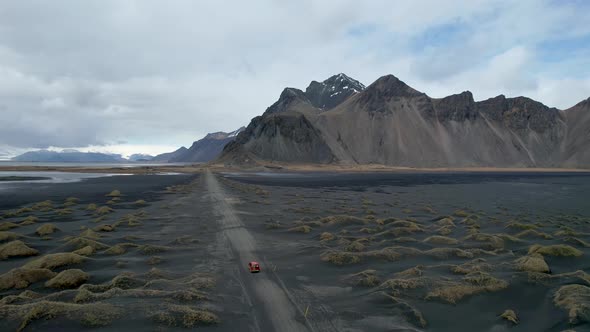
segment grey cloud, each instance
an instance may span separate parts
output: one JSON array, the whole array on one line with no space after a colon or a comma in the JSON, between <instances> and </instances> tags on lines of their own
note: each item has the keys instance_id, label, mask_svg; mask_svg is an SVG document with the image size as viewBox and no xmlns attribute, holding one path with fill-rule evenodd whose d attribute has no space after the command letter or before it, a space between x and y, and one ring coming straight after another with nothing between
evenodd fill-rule
<instances>
[{"instance_id":1,"label":"grey cloud","mask_svg":"<svg viewBox=\"0 0 590 332\"><path fill-rule=\"evenodd\" d=\"M275 100L284 86L305 87L311 79L320 80L338 72L345 72L367 84L386 73L393 73L417 88L431 94L450 94L467 88L481 95L496 92L485 80L513 93L546 91L552 77L532 78L527 63L518 62L506 77L494 73L492 58L520 45L530 52L534 49L520 44L523 39L535 41L543 35L558 34L564 21L586 14L569 11L551 12L537 1L522 1L512 14L513 1L418 1L408 2L366 1L361 4L353 1L233 1L221 3L214 1L68 1L50 2L37 0L6 2L0 7L0 120L5 130L0 131L0 145L41 148L51 146L74 147L128 143L186 145L208 132L234 129L246 124ZM458 20L475 20L474 29L459 43L455 42L417 51L409 47L410 41L429 28ZM546 24L520 23L516 30L510 23L528 10ZM361 37L350 35L351 28L364 25L376 26L375 30ZM566 93L560 92L547 100L563 104L574 102ZM498 14L482 22L476 20L490 12ZM583 24L579 24L572 33L585 34ZM455 66L449 66L449 59L454 59ZM528 60L536 61L533 53Z\"/></svg>"}]
</instances>

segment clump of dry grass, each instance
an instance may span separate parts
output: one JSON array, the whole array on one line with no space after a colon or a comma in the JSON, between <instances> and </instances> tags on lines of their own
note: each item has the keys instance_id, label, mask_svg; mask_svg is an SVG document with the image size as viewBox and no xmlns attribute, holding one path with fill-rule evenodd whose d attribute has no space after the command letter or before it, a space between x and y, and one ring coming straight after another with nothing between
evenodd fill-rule
<instances>
[{"instance_id":1,"label":"clump of dry grass","mask_svg":"<svg viewBox=\"0 0 590 332\"><path fill-rule=\"evenodd\" d=\"M590 247L590 243L587 242L581 239L574 237L568 237L563 239L565 240L563 241L569 242L576 245L587 248Z\"/></svg>"},{"instance_id":2,"label":"clump of dry grass","mask_svg":"<svg viewBox=\"0 0 590 332\"><path fill-rule=\"evenodd\" d=\"M516 269L521 271L532 272L549 273L550 269L544 258L541 254L537 253L531 253L531 254L519 258L515 261L515 265Z\"/></svg>"},{"instance_id":3,"label":"clump of dry grass","mask_svg":"<svg viewBox=\"0 0 590 332\"><path fill-rule=\"evenodd\" d=\"M482 233L475 233L465 237L464 240L468 241L468 240L472 241L485 243L490 247L496 249L500 249L504 248L505 244L504 239L498 235Z\"/></svg>"},{"instance_id":4,"label":"clump of dry grass","mask_svg":"<svg viewBox=\"0 0 590 332\"><path fill-rule=\"evenodd\" d=\"M136 205L142 206L147 204L147 202L145 200L141 199L137 200L133 203Z\"/></svg>"},{"instance_id":5,"label":"clump of dry grass","mask_svg":"<svg viewBox=\"0 0 590 332\"><path fill-rule=\"evenodd\" d=\"M0 234L0 241L5 241L9 240L9 241L17 239L23 237L20 234L12 232L1 231Z\"/></svg>"},{"instance_id":6,"label":"clump of dry grass","mask_svg":"<svg viewBox=\"0 0 590 332\"><path fill-rule=\"evenodd\" d=\"M84 326L89 327L96 327L105 326L111 324L113 320L121 316L122 311L118 308L110 304L102 303L77 304L49 301L40 301L27 304L19 305L6 305L0 314L4 319L22 321L17 331L23 331L32 321L40 319L54 319L58 317L64 318L78 322Z\"/></svg>"},{"instance_id":7,"label":"clump of dry grass","mask_svg":"<svg viewBox=\"0 0 590 332\"><path fill-rule=\"evenodd\" d=\"M0 224L0 231L6 231L11 229L20 226L12 222L3 222L1 223Z\"/></svg>"},{"instance_id":8,"label":"clump of dry grass","mask_svg":"<svg viewBox=\"0 0 590 332\"><path fill-rule=\"evenodd\" d=\"M49 200L44 201L40 202L39 202L32 205L32 209L35 210L43 212L49 211L53 209L53 202Z\"/></svg>"},{"instance_id":9,"label":"clump of dry grass","mask_svg":"<svg viewBox=\"0 0 590 332\"><path fill-rule=\"evenodd\" d=\"M57 274L48 269L42 268L32 268L22 267L13 269L4 274L0 275L0 290L12 289L13 288L19 289L28 287L32 283L48 279L53 277Z\"/></svg>"},{"instance_id":10,"label":"clump of dry grass","mask_svg":"<svg viewBox=\"0 0 590 332\"><path fill-rule=\"evenodd\" d=\"M460 209L454 211L453 215L457 217L469 217L470 215L470 213L464 210Z\"/></svg>"},{"instance_id":11,"label":"clump of dry grass","mask_svg":"<svg viewBox=\"0 0 590 332\"><path fill-rule=\"evenodd\" d=\"M572 324L578 324L590 321L590 287L577 284L571 284L560 287L555 293L553 300L556 306L568 311L569 323Z\"/></svg>"},{"instance_id":12,"label":"clump of dry grass","mask_svg":"<svg viewBox=\"0 0 590 332\"><path fill-rule=\"evenodd\" d=\"M50 223L47 223L42 225L36 229L36 234L38 234L40 236L45 236L54 233L54 232L59 230L55 225Z\"/></svg>"},{"instance_id":13,"label":"clump of dry grass","mask_svg":"<svg viewBox=\"0 0 590 332\"><path fill-rule=\"evenodd\" d=\"M100 225L94 228L95 231L106 232L110 232L114 231L115 228L112 225L108 224L103 224L105 225Z\"/></svg>"},{"instance_id":14,"label":"clump of dry grass","mask_svg":"<svg viewBox=\"0 0 590 332\"><path fill-rule=\"evenodd\" d=\"M330 216L324 217L319 220L321 223L329 225L346 224L358 224L362 225L367 224L367 220L353 216L347 215L333 215L335 216Z\"/></svg>"},{"instance_id":15,"label":"clump of dry grass","mask_svg":"<svg viewBox=\"0 0 590 332\"><path fill-rule=\"evenodd\" d=\"M413 278L422 276L424 267L422 265L418 265L416 266L396 273L393 275L397 278Z\"/></svg>"},{"instance_id":16,"label":"clump of dry grass","mask_svg":"<svg viewBox=\"0 0 590 332\"><path fill-rule=\"evenodd\" d=\"M499 316L515 325L519 324L519 320L516 314L513 310L509 309L507 309Z\"/></svg>"},{"instance_id":17,"label":"clump of dry grass","mask_svg":"<svg viewBox=\"0 0 590 332\"><path fill-rule=\"evenodd\" d=\"M423 242L432 244L443 245L455 245L459 243L456 239L448 237L436 235L432 235L434 236L430 236L423 240Z\"/></svg>"},{"instance_id":18,"label":"clump of dry grass","mask_svg":"<svg viewBox=\"0 0 590 332\"><path fill-rule=\"evenodd\" d=\"M4 260L10 257L25 256L31 256L36 255L40 252L38 250L28 247L25 243L19 240L15 240L7 243L0 246L0 260Z\"/></svg>"},{"instance_id":19,"label":"clump of dry grass","mask_svg":"<svg viewBox=\"0 0 590 332\"><path fill-rule=\"evenodd\" d=\"M335 239L335 236L331 233L327 232L323 232L320 236L320 241L331 241Z\"/></svg>"},{"instance_id":20,"label":"clump of dry grass","mask_svg":"<svg viewBox=\"0 0 590 332\"><path fill-rule=\"evenodd\" d=\"M361 241L357 240L349 243L344 249L345 251L356 252L360 252L365 250L365 246Z\"/></svg>"},{"instance_id":21,"label":"clump of dry grass","mask_svg":"<svg viewBox=\"0 0 590 332\"><path fill-rule=\"evenodd\" d=\"M105 195L105 196L110 197L118 197L122 196L121 192L120 191L115 189L116 190L111 191L110 193Z\"/></svg>"},{"instance_id":22,"label":"clump of dry grass","mask_svg":"<svg viewBox=\"0 0 590 332\"><path fill-rule=\"evenodd\" d=\"M38 222L39 220L39 218L34 216L28 216L21 221L19 225L24 226L34 224Z\"/></svg>"},{"instance_id":23,"label":"clump of dry grass","mask_svg":"<svg viewBox=\"0 0 590 332\"><path fill-rule=\"evenodd\" d=\"M113 212L114 211L111 207L105 206L101 206L95 210L95 214L100 215L105 215Z\"/></svg>"},{"instance_id":24,"label":"clump of dry grass","mask_svg":"<svg viewBox=\"0 0 590 332\"><path fill-rule=\"evenodd\" d=\"M152 255L157 253L161 253L169 250L170 248L169 247L152 245L142 245L138 247L140 253L141 253L145 255Z\"/></svg>"},{"instance_id":25,"label":"clump of dry grass","mask_svg":"<svg viewBox=\"0 0 590 332\"><path fill-rule=\"evenodd\" d=\"M158 256L153 256L149 258L148 259L146 262L148 265L156 265L161 264L162 260L163 260L162 257Z\"/></svg>"},{"instance_id":26,"label":"clump of dry grass","mask_svg":"<svg viewBox=\"0 0 590 332\"><path fill-rule=\"evenodd\" d=\"M420 242L417 239L410 237L397 237L393 240L396 242L403 243Z\"/></svg>"},{"instance_id":27,"label":"clump of dry grass","mask_svg":"<svg viewBox=\"0 0 590 332\"><path fill-rule=\"evenodd\" d=\"M93 203L91 203L87 205L86 210L89 211L96 211L98 208L97 204Z\"/></svg>"},{"instance_id":28,"label":"clump of dry grass","mask_svg":"<svg viewBox=\"0 0 590 332\"><path fill-rule=\"evenodd\" d=\"M288 229L289 232L308 233L312 231L311 227L307 225L302 225L294 227Z\"/></svg>"},{"instance_id":29,"label":"clump of dry grass","mask_svg":"<svg viewBox=\"0 0 590 332\"><path fill-rule=\"evenodd\" d=\"M419 255L422 253L419 249L408 247L396 246L394 247L387 247L377 250L370 251L362 253L362 257L366 257L380 259L390 261L395 261L400 259L404 257L415 256Z\"/></svg>"},{"instance_id":30,"label":"clump of dry grass","mask_svg":"<svg viewBox=\"0 0 590 332\"><path fill-rule=\"evenodd\" d=\"M138 247L138 245L131 243L121 243L112 246L103 253L105 253L111 255L120 255L126 253L128 247Z\"/></svg>"},{"instance_id":31,"label":"clump of dry grass","mask_svg":"<svg viewBox=\"0 0 590 332\"><path fill-rule=\"evenodd\" d=\"M45 285L47 287L61 289L71 288L75 288L84 283L90 278L90 275L79 269L68 269L61 272L51 279L46 282Z\"/></svg>"},{"instance_id":32,"label":"clump of dry grass","mask_svg":"<svg viewBox=\"0 0 590 332\"><path fill-rule=\"evenodd\" d=\"M353 285L358 286L370 287L374 287L380 284L380 280L377 274L377 270L368 269L370 270L365 270L355 274L350 275L346 278L347 282Z\"/></svg>"},{"instance_id":33,"label":"clump of dry grass","mask_svg":"<svg viewBox=\"0 0 590 332\"><path fill-rule=\"evenodd\" d=\"M22 267L30 269L53 269L59 267L75 264L81 263L86 260L86 257L73 253L56 253L52 254L47 254L27 263Z\"/></svg>"},{"instance_id":34,"label":"clump of dry grass","mask_svg":"<svg viewBox=\"0 0 590 332\"><path fill-rule=\"evenodd\" d=\"M88 246L92 247L94 251L98 251L103 250L109 248L109 246L105 244L86 237L79 236L77 237L67 237L66 240L66 244L67 246L71 246L77 249L80 249L85 247Z\"/></svg>"},{"instance_id":35,"label":"clump of dry grass","mask_svg":"<svg viewBox=\"0 0 590 332\"><path fill-rule=\"evenodd\" d=\"M551 239L553 238L551 235L538 231L534 229L527 229L529 230L525 230L515 235L517 238L530 237L535 237L545 239Z\"/></svg>"},{"instance_id":36,"label":"clump of dry grass","mask_svg":"<svg viewBox=\"0 0 590 332\"><path fill-rule=\"evenodd\" d=\"M67 197L63 205L64 206L66 207L71 206L78 204L79 200L78 198L74 197Z\"/></svg>"},{"instance_id":37,"label":"clump of dry grass","mask_svg":"<svg viewBox=\"0 0 590 332\"><path fill-rule=\"evenodd\" d=\"M442 259L447 259L453 256L463 258L473 258L473 253L457 248L447 248L444 247L440 248L435 248L428 250L424 251L424 254L435 258Z\"/></svg>"},{"instance_id":38,"label":"clump of dry grass","mask_svg":"<svg viewBox=\"0 0 590 332\"><path fill-rule=\"evenodd\" d=\"M88 256L92 255L95 251L95 250L92 246L88 245L89 246L86 246L77 250L73 251L73 253L84 256Z\"/></svg>"},{"instance_id":39,"label":"clump of dry grass","mask_svg":"<svg viewBox=\"0 0 590 332\"><path fill-rule=\"evenodd\" d=\"M61 209L54 210L54 211L57 215L62 216L71 215L73 212L73 210L69 208L65 208Z\"/></svg>"},{"instance_id":40,"label":"clump of dry grass","mask_svg":"<svg viewBox=\"0 0 590 332\"><path fill-rule=\"evenodd\" d=\"M536 244L529 248L529 254L536 253L543 255L555 256L574 257L578 257L583 255L583 252L575 248L568 245L559 244L553 245L544 246Z\"/></svg>"},{"instance_id":41,"label":"clump of dry grass","mask_svg":"<svg viewBox=\"0 0 590 332\"><path fill-rule=\"evenodd\" d=\"M520 223L515 221L506 225L506 228L511 228L515 229L528 230L536 229L539 227L537 226L529 223L525 224L526 223Z\"/></svg>"},{"instance_id":42,"label":"clump of dry grass","mask_svg":"<svg viewBox=\"0 0 590 332\"><path fill-rule=\"evenodd\" d=\"M485 259L478 258L460 265L452 265L450 270L454 273L461 274L469 274L475 272L488 272L492 270L492 266L490 264L486 263Z\"/></svg>"},{"instance_id":43,"label":"clump of dry grass","mask_svg":"<svg viewBox=\"0 0 590 332\"><path fill-rule=\"evenodd\" d=\"M422 211L428 213L432 214L436 214L436 211L430 206L425 206L421 208Z\"/></svg>"},{"instance_id":44,"label":"clump of dry grass","mask_svg":"<svg viewBox=\"0 0 590 332\"><path fill-rule=\"evenodd\" d=\"M456 227L455 223L453 218L449 216L445 216L447 217L439 217L439 219L434 223L438 226L443 227L447 226L452 227Z\"/></svg>"},{"instance_id":45,"label":"clump of dry grass","mask_svg":"<svg viewBox=\"0 0 590 332\"><path fill-rule=\"evenodd\" d=\"M453 227L449 226L443 226L436 230L436 232L440 235L444 236L448 235L452 233Z\"/></svg>"},{"instance_id":46,"label":"clump of dry grass","mask_svg":"<svg viewBox=\"0 0 590 332\"><path fill-rule=\"evenodd\" d=\"M196 309L190 306L182 305L166 304L163 309L154 312L150 315L153 320L158 323L173 327L176 326L181 326L187 328L192 328L199 325L209 325L219 323L219 318L214 314L208 311L200 309Z\"/></svg>"},{"instance_id":47,"label":"clump of dry grass","mask_svg":"<svg viewBox=\"0 0 590 332\"><path fill-rule=\"evenodd\" d=\"M358 263L361 261L359 256L355 253L346 252L340 251L335 251L331 250L323 253L320 257L322 261L331 263L337 265L345 265Z\"/></svg>"},{"instance_id":48,"label":"clump of dry grass","mask_svg":"<svg viewBox=\"0 0 590 332\"><path fill-rule=\"evenodd\" d=\"M29 290L25 290L17 295L10 295L6 296L1 299L0 300L0 305L12 304L16 304L35 299L42 297L42 295L38 293Z\"/></svg>"},{"instance_id":49,"label":"clump of dry grass","mask_svg":"<svg viewBox=\"0 0 590 332\"><path fill-rule=\"evenodd\" d=\"M429 292L426 296L426 300L433 299L439 299L448 303L455 304L462 299L466 297L486 292L500 291L508 287L508 283L504 280L498 279L484 272L475 272L467 275L463 278L464 282L449 282Z\"/></svg>"}]
</instances>

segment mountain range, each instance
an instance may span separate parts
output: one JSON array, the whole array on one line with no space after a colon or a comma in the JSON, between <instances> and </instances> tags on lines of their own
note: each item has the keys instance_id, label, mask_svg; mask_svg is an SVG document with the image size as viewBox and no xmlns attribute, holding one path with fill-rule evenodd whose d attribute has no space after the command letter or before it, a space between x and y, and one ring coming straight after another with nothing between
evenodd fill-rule
<instances>
[{"instance_id":1,"label":"mountain range","mask_svg":"<svg viewBox=\"0 0 590 332\"><path fill-rule=\"evenodd\" d=\"M203 138L193 143L190 148L182 147L175 151L158 155L151 159L156 162L168 162L172 163L187 162L208 162L218 157L226 144L234 139L245 128L243 127L231 132L221 132L209 133Z\"/></svg>"},{"instance_id":2,"label":"mountain range","mask_svg":"<svg viewBox=\"0 0 590 332\"><path fill-rule=\"evenodd\" d=\"M109 154L94 152L83 152L72 150L66 150L61 152L45 150L38 150L36 151L29 151L12 158L13 161L24 162L67 162L90 163L98 162L115 163L127 162L128 160L117 154Z\"/></svg>"},{"instance_id":3,"label":"mountain range","mask_svg":"<svg viewBox=\"0 0 590 332\"><path fill-rule=\"evenodd\" d=\"M367 87L342 73L321 82L312 81L305 91L293 88L284 89L278 100L261 115L253 118L248 126L231 142L226 145L218 161L227 165L244 165L268 162L357 165L376 164L410 167L557 167L590 168L590 98L566 110L553 108L526 97L509 98L501 95L482 101L475 101L471 92L467 91L442 98L433 98L409 86L393 75L383 76Z\"/></svg>"}]
</instances>

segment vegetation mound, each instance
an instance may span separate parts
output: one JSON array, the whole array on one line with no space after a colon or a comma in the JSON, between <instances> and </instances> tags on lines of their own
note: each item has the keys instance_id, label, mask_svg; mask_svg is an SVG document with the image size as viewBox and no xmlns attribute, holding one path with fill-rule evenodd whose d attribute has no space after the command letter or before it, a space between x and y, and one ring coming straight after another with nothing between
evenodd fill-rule
<instances>
[{"instance_id":1,"label":"vegetation mound","mask_svg":"<svg viewBox=\"0 0 590 332\"><path fill-rule=\"evenodd\" d=\"M554 256L575 257L583 256L583 252L571 246L561 244L544 246L536 244L529 248L529 254L536 253L544 255Z\"/></svg>"},{"instance_id":2,"label":"vegetation mound","mask_svg":"<svg viewBox=\"0 0 590 332\"><path fill-rule=\"evenodd\" d=\"M118 197L122 196L121 192L118 190L114 190L112 191L108 194L107 194L104 196L111 197Z\"/></svg>"},{"instance_id":3,"label":"vegetation mound","mask_svg":"<svg viewBox=\"0 0 590 332\"><path fill-rule=\"evenodd\" d=\"M0 231L0 241L11 241L19 238L22 237L20 234L12 232Z\"/></svg>"},{"instance_id":4,"label":"vegetation mound","mask_svg":"<svg viewBox=\"0 0 590 332\"><path fill-rule=\"evenodd\" d=\"M560 287L556 292L553 299L556 306L557 306L568 311L569 322L572 324L577 324L586 322L590 322L590 287L577 284L571 284Z\"/></svg>"},{"instance_id":5,"label":"vegetation mound","mask_svg":"<svg viewBox=\"0 0 590 332\"><path fill-rule=\"evenodd\" d=\"M516 314L513 310L509 309L506 309L500 316L500 317L514 324L515 325L519 324L519 322L518 318Z\"/></svg>"},{"instance_id":6,"label":"vegetation mound","mask_svg":"<svg viewBox=\"0 0 590 332\"><path fill-rule=\"evenodd\" d=\"M347 279L348 283L356 286L373 287L379 285L381 282L377 274L377 271L369 269L369 270L362 271L358 273L350 275Z\"/></svg>"},{"instance_id":7,"label":"vegetation mound","mask_svg":"<svg viewBox=\"0 0 590 332\"><path fill-rule=\"evenodd\" d=\"M19 289L28 287L32 283L48 279L53 277L57 274L48 269L40 268L28 268L22 267L13 269L6 273L0 276L0 290L4 290L14 288Z\"/></svg>"},{"instance_id":8,"label":"vegetation mound","mask_svg":"<svg viewBox=\"0 0 590 332\"><path fill-rule=\"evenodd\" d=\"M100 215L105 215L113 212L114 211L111 207L105 206L101 206L95 210L95 214Z\"/></svg>"},{"instance_id":9,"label":"vegetation mound","mask_svg":"<svg viewBox=\"0 0 590 332\"><path fill-rule=\"evenodd\" d=\"M0 223L0 231L6 231L11 229L14 228L18 227L19 225L16 224L11 222L4 222Z\"/></svg>"},{"instance_id":10,"label":"vegetation mound","mask_svg":"<svg viewBox=\"0 0 590 332\"><path fill-rule=\"evenodd\" d=\"M19 225L24 226L34 224L38 222L39 220L40 219L34 216L28 216L21 221Z\"/></svg>"},{"instance_id":11,"label":"vegetation mound","mask_svg":"<svg viewBox=\"0 0 590 332\"><path fill-rule=\"evenodd\" d=\"M515 261L516 269L523 271L530 272L549 273L550 269L544 258L541 254L533 253L519 258Z\"/></svg>"},{"instance_id":12,"label":"vegetation mound","mask_svg":"<svg viewBox=\"0 0 590 332\"><path fill-rule=\"evenodd\" d=\"M192 328L201 325L209 325L218 323L219 319L216 315L208 311L201 309L197 309L190 306L182 305L166 304L163 309L151 313L151 317L155 322L166 325L171 327L180 326L187 328Z\"/></svg>"},{"instance_id":13,"label":"vegetation mound","mask_svg":"<svg viewBox=\"0 0 590 332\"><path fill-rule=\"evenodd\" d=\"M439 299L448 303L455 304L462 299L466 297L486 292L500 291L508 287L508 282L494 277L484 272L475 272L467 275L463 278L464 282L449 282L439 287L434 289L427 294L426 299Z\"/></svg>"},{"instance_id":14,"label":"vegetation mound","mask_svg":"<svg viewBox=\"0 0 590 332\"><path fill-rule=\"evenodd\" d=\"M59 230L54 224L48 223L42 225L36 229L36 234L38 234L40 236L45 236L53 233L58 230Z\"/></svg>"},{"instance_id":15,"label":"vegetation mound","mask_svg":"<svg viewBox=\"0 0 590 332\"><path fill-rule=\"evenodd\" d=\"M39 319L46 319L44 320L54 319L59 317L78 322L84 326L89 327L98 327L110 325L113 320L121 316L122 310L110 304L102 303L77 304L49 301L40 301L32 303L20 305L7 305L2 308L0 315L3 319L16 320L22 322L16 331L22 331L32 322Z\"/></svg>"},{"instance_id":16,"label":"vegetation mound","mask_svg":"<svg viewBox=\"0 0 590 332\"><path fill-rule=\"evenodd\" d=\"M309 233L312 230L310 226L306 225L300 225L302 226L298 226L288 229L289 232Z\"/></svg>"},{"instance_id":17,"label":"vegetation mound","mask_svg":"<svg viewBox=\"0 0 590 332\"><path fill-rule=\"evenodd\" d=\"M0 246L0 260L6 259L10 257L23 256L31 256L36 255L40 252L35 249L29 247L23 242L19 240L14 240L16 241L9 242Z\"/></svg>"},{"instance_id":18,"label":"vegetation mound","mask_svg":"<svg viewBox=\"0 0 590 332\"><path fill-rule=\"evenodd\" d=\"M69 269L61 272L51 279L46 282L45 285L46 287L62 289L67 288L75 288L84 283L90 278L90 275L79 269Z\"/></svg>"},{"instance_id":19,"label":"vegetation mound","mask_svg":"<svg viewBox=\"0 0 590 332\"><path fill-rule=\"evenodd\" d=\"M58 267L66 266L74 264L79 264L86 260L86 257L73 253L56 253L52 254L47 254L36 259L28 263L23 266L24 268L35 269L49 269L51 270Z\"/></svg>"},{"instance_id":20,"label":"vegetation mound","mask_svg":"<svg viewBox=\"0 0 590 332\"><path fill-rule=\"evenodd\" d=\"M447 245L455 245L459 243L456 239L444 236L434 235L424 239L424 242L432 244Z\"/></svg>"},{"instance_id":21,"label":"vegetation mound","mask_svg":"<svg viewBox=\"0 0 590 332\"><path fill-rule=\"evenodd\" d=\"M356 253L347 252L339 251L326 251L321 256L321 261L328 262L337 265L345 265L358 263L361 261L359 255Z\"/></svg>"},{"instance_id":22,"label":"vegetation mound","mask_svg":"<svg viewBox=\"0 0 590 332\"><path fill-rule=\"evenodd\" d=\"M320 236L320 240L323 241L330 241L335 239L335 236L331 233L327 232L323 232Z\"/></svg>"}]
</instances>

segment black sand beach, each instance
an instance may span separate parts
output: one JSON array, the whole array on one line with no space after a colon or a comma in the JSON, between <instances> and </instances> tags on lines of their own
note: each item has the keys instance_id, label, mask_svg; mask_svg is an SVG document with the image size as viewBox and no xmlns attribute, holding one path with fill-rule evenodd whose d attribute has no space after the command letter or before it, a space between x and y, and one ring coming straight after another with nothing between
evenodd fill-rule
<instances>
[{"instance_id":1,"label":"black sand beach","mask_svg":"<svg viewBox=\"0 0 590 332\"><path fill-rule=\"evenodd\" d=\"M540 331L588 330L588 308L590 221L590 175L559 173L417 173L341 174L319 173L282 174L206 173L190 175L143 175L100 177L72 183L17 183L0 191L0 246L0 308L1 330L75 330L95 328L102 330L182 330L195 327L215 331ZM259 260L264 271L250 275L245 266L248 260Z\"/></svg>"}]
</instances>

